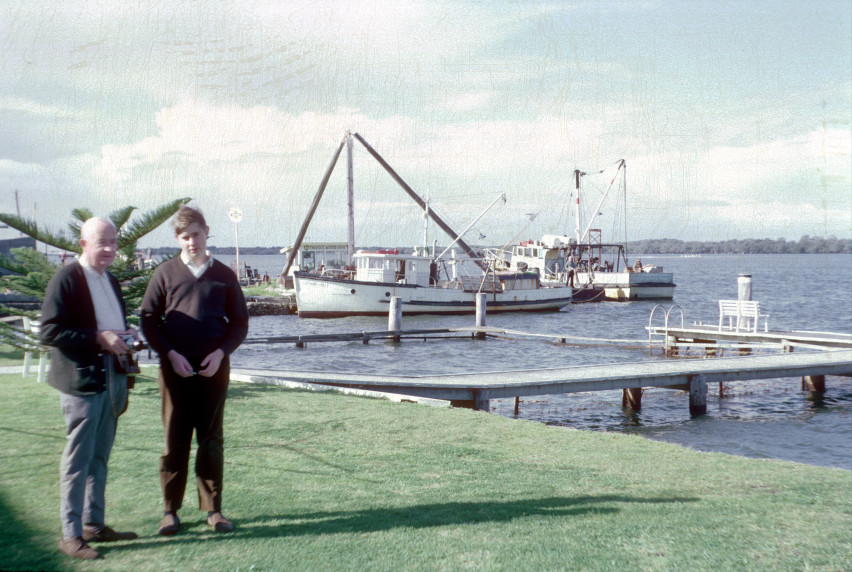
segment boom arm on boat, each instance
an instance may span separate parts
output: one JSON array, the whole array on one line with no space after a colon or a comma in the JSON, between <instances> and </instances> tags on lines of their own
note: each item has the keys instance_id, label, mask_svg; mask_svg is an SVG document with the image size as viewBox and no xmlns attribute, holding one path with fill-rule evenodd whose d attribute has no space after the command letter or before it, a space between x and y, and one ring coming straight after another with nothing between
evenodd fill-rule
<instances>
[{"instance_id":1,"label":"boom arm on boat","mask_svg":"<svg viewBox=\"0 0 852 572\"><path fill-rule=\"evenodd\" d=\"M358 133L352 134L367 150L418 205L422 209L426 209L426 203L394 170ZM439 217L435 213L433 209L429 209L428 214L442 230L444 230L453 240L483 271L487 271L486 265L482 263L478 256L466 242L448 225Z\"/></svg>"},{"instance_id":2,"label":"boom arm on boat","mask_svg":"<svg viewBox=\"0 0 852 572\"><path fill-rule=\"evenodd\" d=\"M473 226L477 222L501 199L506 203L506 197L504 193L501 193L495 200L462 231L459 236L436 257L435 260L442 258L444 254L452 248L457 242L461 240L461 236L467 233Z\"/></svg>"},{"instance_id":3,"label":"boom arm on boat","mask_svg":"<svg viewBox=\"0 0 852 572\"><path fill-rule=\"evenodd\" d=\"M341 142L323 178L306 217L303 223L293 247L288 256L287 262L280 276L279 281L283 286L288 272L298 252L313 216L314 215L344 145L351 135L348 132Z\"/></svg>"},{"instance_id":4,"label":"boom arm on boat","mask_svg":"<svg viewBox=\"0 0 852 572\"><path fill-rule=\"evenodd\" d=\"M426 209L426 203L421 197L417 195L382 157L357 133L351 134L347 132L328 167L290 253L285 266L278 280L283 284L301 245L309 225L316 210L338 159L345 144L354 136L392 177L422 209ZM428 214L453 240L453 244L457 244L483 271L487 271L487 267L482 262L477 255L450 226L434 213L433 209L428 209Z\"/></svg>"}]
</instances>

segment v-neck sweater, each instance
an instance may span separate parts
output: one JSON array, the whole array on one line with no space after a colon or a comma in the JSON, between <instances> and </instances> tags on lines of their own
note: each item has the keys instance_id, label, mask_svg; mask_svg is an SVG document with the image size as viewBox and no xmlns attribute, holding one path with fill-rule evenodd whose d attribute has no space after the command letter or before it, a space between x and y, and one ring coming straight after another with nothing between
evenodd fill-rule
<instances>
[{"instance_id":1,"label":"v-neck sweater","mask_svg":"<svg viewBox=\"0 0 852 572\"><path fill-rule=\"evenodd\" d=\"M163 358L173 349L188 359L196 367L209 353L221 348L227 356L234 351L246 337L248 329L248 315L244 297L234 272L217 260L197 279L178 256L159 265L150 280L140 309L142 330L150 346Z\"/></svg>"}]
</instances>

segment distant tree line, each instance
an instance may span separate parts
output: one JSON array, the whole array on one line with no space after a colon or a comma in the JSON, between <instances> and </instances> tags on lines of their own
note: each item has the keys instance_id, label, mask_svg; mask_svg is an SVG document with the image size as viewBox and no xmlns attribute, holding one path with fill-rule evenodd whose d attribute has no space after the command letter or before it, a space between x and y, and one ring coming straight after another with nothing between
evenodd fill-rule
<instances>
[{"instance_id":1,"label":"distant tree line","mask_svg":"<svg viewBox=\"0 0 852 572\"><path fill-rule=\"evenodd\" d=\"M716 242L686 241L674 239L656 239L635 241L627 244L628 252L647 254L801 254L852 253L852 239L839 239L834 236L824 238L805 235L797 241L793 240L777 239L736 239Z\"/></svg>"},{"instance_id":2,"label":"distant tree line","mask_svg":"<svg viewBox=\"0 0 852 572\"><path fill-rule=\"evenodd\" d=\"M654 254L799 254L852 253L852 239L840 239L834 236L824 238L805 235L798 240L774 239L736 239L716 242L700 241L686 241L675 239L652 239L629 242L627 248L629 253ZM273 247L240 247L240 255L281 255L279 246ZM179 252L178 248L170 246L151 249L152 254L173 256ZM235 248L208 246L212 254L235 255ZM412 249L400 248L401 251L409 251ZM370 249L379 247L358 247Z\"/></svg>"}]
</instances>

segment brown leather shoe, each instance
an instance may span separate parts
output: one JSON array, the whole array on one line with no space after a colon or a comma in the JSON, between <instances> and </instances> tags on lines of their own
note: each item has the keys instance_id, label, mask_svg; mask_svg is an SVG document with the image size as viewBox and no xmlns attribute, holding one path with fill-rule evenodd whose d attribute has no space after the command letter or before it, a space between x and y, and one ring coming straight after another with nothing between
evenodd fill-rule
<instances>
[{"instance_id":1,"label":"brown leather shoe","mask_svg":"<svg viewBox=\"0 0 852 572\"><path fill-rule=\"evenodd\" d=\"M180 521L176 513L169 512L165 514L162 519L158 530L158 534L166 536L175 534L179 531L180 525Z\"/></svg>"},{"instance_id":2,"label":"brown leather shoe","mask_svg":"<svg viewBox=\"0 0 852 572\"><path fill-rule=\"evenodd\" d=\"M234 529L234 525L223 516L221 512L214 512L208 516L207 523L217 532L232 532Z\"/></svg>"},{"instance_id":3,"label":"brown leather shoe","mask_svg":"<svg viewBox=\"0 0 852 572\"><path fill-rule=\"evenodd\" d=\"M101 557L100 553L93 549L80 537L68 539L63 538L59 542L59 551L67 556L78 559L89 560L97 559Z\"/></svg>"},{"instance_id":4,"label":"brown leather shoe","mask_svg":"<svg viewBox=\"0 0 852 572\"><path fill-rule=\"evenodd\" d=\"M108 526L105 526L99 530L92 527L84 527L82 539L86 542L111 542L127 540L132 540L138 538L137 534L133 532L119 532Z\"/></svg>"}]
</instances>

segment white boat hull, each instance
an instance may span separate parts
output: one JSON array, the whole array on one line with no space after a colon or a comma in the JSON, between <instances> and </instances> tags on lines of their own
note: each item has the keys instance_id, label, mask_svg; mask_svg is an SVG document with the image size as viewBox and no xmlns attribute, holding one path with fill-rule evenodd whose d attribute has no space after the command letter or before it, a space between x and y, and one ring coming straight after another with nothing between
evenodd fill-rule
<instances>
[{"instance_id":1,"label":"white boat hull","mask_svg":"<svg viewBox=\"0 0 852 572\"><path fill-rule=\"evenodd\" d=\"M587 284L604 288L606 299L619 301L636 300L650 300L654 299L669 300L673 298L675 286L672 273L658 272L645 273L641 272L632 273L624 272L599 272L593 273L578 272L575 276L575 285L581 286Z\"/></svg>"},{"instance_id":2,"label":"white boat hull","mask_svg":"<svg viewBox=\"0 0 852 572\"><path fill-rule=\"evenodd\" d=\"M295 273L294 280L299 317L324 318L364 315L386 316L389 311L391 297L400 296L403 315L426 314L471 314L476 312L476 293L454 288L428 287L394 283L376 283L310 275ZM572 289L565 287L544 287L536 289L520 289L487 294L486 309L487 313L529 311L555 311L570 304L572 299Z\"/></svg>"}]
</instances>

